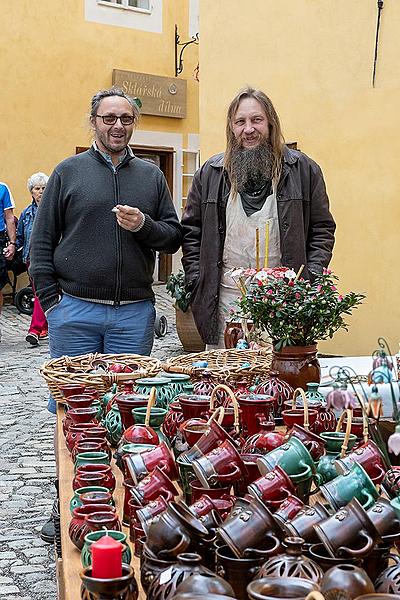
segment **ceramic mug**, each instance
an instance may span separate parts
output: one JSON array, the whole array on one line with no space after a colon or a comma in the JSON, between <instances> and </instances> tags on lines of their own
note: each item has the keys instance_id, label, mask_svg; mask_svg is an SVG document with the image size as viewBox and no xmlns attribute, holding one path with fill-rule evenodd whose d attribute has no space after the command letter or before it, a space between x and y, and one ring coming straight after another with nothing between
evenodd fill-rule
<instances>
[{"instance_id":1,"label":"ceramic mug","mask_svg":"<svg viewBox=\"0 0 400 600\"><path fill-rule=\"evenodd\" d=\"M324 520L317 523L314 527L316 533L332 557L348 556L359 557L365 556L371 552L375 544L382 542L380 535L369 518L367 513L357 499L353 498L346 506L342 508L333 515Z\"/></svg>"},{"instance_id":2,"label":"ceramic mug","mask_svg":"<svg viewBox=\"0 0 400 600\"><path fill-rule=\"evenodd\" d=\"M369 476L375 485L379 485L384 478L387 470L385 464L383 456L377 445L373 441L369 440L358 447L344 457L336 460L335 462L338 472L342 474L351 468L353 463L355 462L361 465Z\"/></svg>"},{"instance_id":3,"label":"ceramic mug","mask_svg":"<svg viewBox=\"0 0 400 600\"><path fill-rule=\"evenodd\" d=\"M336 510L344 506L353 498L357 498L365 509L370 508L378 498L378 493L374 484L360 464L353 462L350 470L343 474L338 476L334 479L320 486L320 491L326 499L331 505Z\"/></svg>"},{"instance_id":4,"label":"ceramic mug","mask_svg":"<svg viewBox=\"0 0 400 600\"><path fill-rule=\"evenodd\" d=\"M150 450L144 452L133 454L128 454L123 456L123 460L132 479L137 483L158 466L166 473L171 480L178 480L178 474L173 457L166 443L163 441L157 446L155 446Z\"/></svg>"},{"instance_id":5,"label":"ceramic mug","mask_svg":"<svg viewBox=\"0 0 400 600\"><path fill-rule=\"evenodd\" d=\"M296 475L303 477L312 477L315 472L315 464L310 454L307 449L301 441L295 437L290 437L287 442L260 458L258 462L260 472L263 476L275 467L279 465L289 476Z\"/></svg>"},{"instance_id":6,"label":"ceramic mug","mask_svg":"<svg viewBox=\"0 0 400 600\"><path fill-rule=\"evenodd\" d=\"M291 494L295 494L295 488L289 477L286 473L280 466L276 466L270 471L264 475L261 476L248 486L248 491L250 495L259 497L263 501L279 501L279 504Z\"/></svg>"},{"instance_id":7,"label":"ceramic mug","mask_svg":"<svg viewBox=\"0 0 400 600\"><path fill-rule=\"evenodd\" d=\"M272 515L259 498L253 498L250 500L239 498L226 519L218 529L218 535L231 549L238 558L261 554L267 557L275 554L281 545L275 534L277 527Z\"/></svg>"},{"instance_id":8,"label":"ceramic mug","mask_svg":"<svg viewBox=\"0 0 400 600\"><path fill-rule=\"evenodd\" d=\"M320 502L316 502L313 506L304 505L298 512L295 517L288 522L282 522L281 526L286 535L303 538L308 543L314 543L319 541L318 537L314 530L315 525L329 517L329 514L327 510Z\"/></svg>"},{"instance_id":9,"label":"ceramic mug","mask_svg":"<svg viewBox=\"0 0 400 600\"><path fill-rule=\"evenodd\" d=\"M247 475L247 471L244 463L234 445L229 440L225 440L222 444L205 455L192 461L192 466L198 480L200 480L204 487L212 487L220 483L225 484L234 482Z\"/></svg>"}]
</instances>

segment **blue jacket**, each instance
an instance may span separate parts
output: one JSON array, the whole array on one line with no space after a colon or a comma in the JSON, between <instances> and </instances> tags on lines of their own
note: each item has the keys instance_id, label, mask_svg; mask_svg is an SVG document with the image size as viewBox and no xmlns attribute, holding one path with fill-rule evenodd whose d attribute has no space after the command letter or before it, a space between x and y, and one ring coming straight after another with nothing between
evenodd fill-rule
<instances>
[{"instance_id":1,"label":"blue jacket","mask_svg":"<svg viewBox=\"0 0 400 600\"><path fill-rule=\"evenodd\" d=\"M22 253L23 262L26 263L29 259L29 248L31 235L34 221L38 206L34 200L32 200L31 204L24 209L19 217L17 230L16 245L17 249L23 247Z\"/></svg>"}]
</instances>

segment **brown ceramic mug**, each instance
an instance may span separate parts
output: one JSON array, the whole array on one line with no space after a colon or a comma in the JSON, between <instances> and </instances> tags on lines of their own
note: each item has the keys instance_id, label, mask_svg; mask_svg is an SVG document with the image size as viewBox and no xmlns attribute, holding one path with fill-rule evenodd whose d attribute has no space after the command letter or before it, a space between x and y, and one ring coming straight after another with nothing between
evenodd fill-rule
<instances>
[{"instance_id":1,"label":"brown ceramic mug","mask_svg":"<svg viewBox=\"0 0 400 600\"><path fill-rule=\"evenodd\" d=\"M348 556L361 557L365 556L371 552L375 544L383 542L380 536L365 510L357 499L353 498L346 506L342 508L333 515L315 525L314 529L320 540L324 545L332 557Z\"/></svg>"},{"instance_id":2,"label":"brown ceramic mug","mask_svg":"<svg viewBox=\"0 0 400 600\"><path fill-rule=\"evenodd\" d=\"M317 502L312 506L304 505L298 512L294 518L290 521L285 523L281 523L283 529L287 535L301 537L308 543L317 543L319 540L314 528L316 524L328 518L329 514L326 508L321 503Z\"/></svg>"},{"instance_id":3,"label":"brown ceramic mug","mask_svg":"<svg viewBox=\"0 0 400 600\"><path fill-rule=\"evenodd\" d=\"M277 526L270 512L258 497L250 500L239 498L227 518L220 526L218 530L218 535L229 546L236 556L240 558L248 556L261 554L266 556L270 556L276 553L280 546L280 542L274 533L276 532Z\"/></svg>"}]
</instances>

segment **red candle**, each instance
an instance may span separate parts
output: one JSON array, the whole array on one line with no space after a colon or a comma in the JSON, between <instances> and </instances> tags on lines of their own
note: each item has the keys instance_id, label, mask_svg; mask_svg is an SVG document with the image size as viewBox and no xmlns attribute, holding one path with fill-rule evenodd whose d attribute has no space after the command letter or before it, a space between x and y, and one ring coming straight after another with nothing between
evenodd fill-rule
<instances>
[{"instance_id":1,"label":"red candle","mask_svg":"<svg viewBox=\"0 0 400 600\"><path fill-rule=\"evenodd\" d=\"M117 578L122 576L122 560L123 544L109 536L105 535L93 543L91 547L92 561L92 577L102 579L110 579Z\"/></svg>"}]
</instances>

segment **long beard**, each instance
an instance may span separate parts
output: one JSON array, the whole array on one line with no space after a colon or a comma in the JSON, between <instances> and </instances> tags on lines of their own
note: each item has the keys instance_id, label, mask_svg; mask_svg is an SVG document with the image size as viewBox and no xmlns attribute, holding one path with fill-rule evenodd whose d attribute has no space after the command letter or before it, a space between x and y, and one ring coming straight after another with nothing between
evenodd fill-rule
<instances>
[{"instance_id":1,"label":"long beard","mask_svg":"<svg viewBox=\"0 0 400 600\"><path fill-rule=\"evenodd\" d=\"M274 158L271 144L267 139L254 148L246 149L236 144L232 150L231 169L231 178L235 181L238 192L243 191L253 191L258 189L263 186L266 182L272 179L273 160Z\"/></svg>"}]
</instances>

